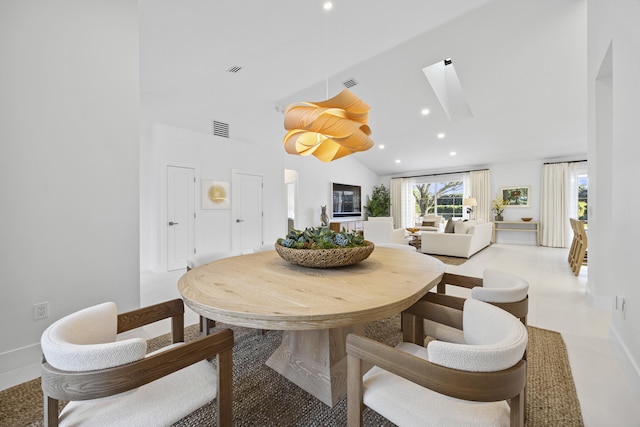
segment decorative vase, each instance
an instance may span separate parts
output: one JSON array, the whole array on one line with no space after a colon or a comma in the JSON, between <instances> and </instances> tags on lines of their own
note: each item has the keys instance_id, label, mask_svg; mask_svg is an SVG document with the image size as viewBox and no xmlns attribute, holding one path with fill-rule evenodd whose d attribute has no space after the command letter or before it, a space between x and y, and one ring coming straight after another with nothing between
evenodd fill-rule
<instances>
[{"instance_id":1,"label":"decorative vase","mask_svg":"<svg viewBox=\"0 0 640 427\"><path fill-rule=\"evenodd\" d=\"M320 216L322 226L326 227L327 226L329 225L329 221L326 209L327 206L325 205L326 206L321 206L321 218Z\"/></svg>"},{"instance_id":2,"label":"decorative vase","mask_svg":"<svg viewBox=\"0 0 640 427\"><path fill-rule=\"evenodd\" d=\"M496 215L495 217L495 221L503 221L503 216L501 215Z\"/></svg>"}]
</instances>

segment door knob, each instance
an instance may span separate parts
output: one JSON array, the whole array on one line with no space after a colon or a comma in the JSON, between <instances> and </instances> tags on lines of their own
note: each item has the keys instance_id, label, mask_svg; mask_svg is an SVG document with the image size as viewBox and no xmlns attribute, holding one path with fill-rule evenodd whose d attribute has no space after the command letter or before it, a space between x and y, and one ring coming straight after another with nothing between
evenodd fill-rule
<instances>
[{"instance_id":1,"label":"door knob","mask_svg":"<svg viewBox=\"0 0 640 427\"><path fill-rule=\"evenodd\" d=\"M169 226L178 225L179 223L171 221L169 221L168 224Z\"/></svg>"},{"instance_id":2,"label":"door knob","mask_svg":"<svg viewBox=\"0 0 640 427\"><path fill-rule=\"evenodd\" d=\"M237 224L238 223L243 222L245 221L241 219L236 219Z\"/></svg>"}]
</instances>

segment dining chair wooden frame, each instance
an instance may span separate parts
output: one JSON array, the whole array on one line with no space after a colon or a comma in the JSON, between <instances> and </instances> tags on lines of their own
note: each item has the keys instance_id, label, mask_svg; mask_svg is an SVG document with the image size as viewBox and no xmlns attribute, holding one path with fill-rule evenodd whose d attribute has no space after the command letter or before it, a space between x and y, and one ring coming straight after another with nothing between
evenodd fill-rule
<instances>
[{"instance_id":1,"label":"dining chair wooden frame","mask_svg":"<svg viewBox=\"0 0 640 427\"><path fill-rule=\"evenodd\" d=\"M441 280L436 287L437 293L430 292L424 296L429 301L440 304L447 305L457 310L461 310L466 298L452 296L446 294L446 286L450 285L470 289L483 286L483 279L477 277L467 276L449 273L444 273ZM520 319L525 326L527 325L528 305L528 296L519 301L504 303L500 303L485 301L499 307L510 313Z\"/></svg>"},{"instance_id":2,"label":"dining chair wooden frame","mask_svg":"<svg viewBox=\"0 0 640 427\"><path fill-rule=\"evenodd\" d=\"M354 334L349 334L346 341L347 361L347 422L349 427L362 427L362 412L365 406L363 402L364 387L362 376L369 366L374 365L378 367L438 393L460 399L479 402L507 401L510 408L510 427L520 427L524 426L526 377L527 363L523 358L510 368L494 372L474 372L457 370L441 366L373 340ZM422 327L424 320L443 321L453 327L462 328L462 311L422 299L401 314L404 327L404 341L422 345L424 337ZM410 325L418 329L414 334L407 334Z\"/></svg>"},{"instance_id":3,"label":"dining chair wooden frame","mask_svg":"<svg viewBox=\"0 0 640 427\"><path fill-rule=\"evenodd\" d=\"M43 358L41 370L44 399L44 416L45 426L58 427L58 417L59 401L90 400L119 394L139 387L203 360L215 358L217 375L217 426L232 426L232 353L234 342L234 336L232 330L226 329L125 365L95 371L75 372L60 370L53 367ZM118 315L118 333L127 331L171 317L171 327L172 343L184 342L184 303L180 298L162 303L124 313Z\"/></svg>"},{"instance_id":4,"label":"dining chair wooden frame","mask_svg":"<svg viewBox=\"0 0 640 427\"><path fill-rule=\"evenodd\" d=\"M582 266L588 264L587 257L588 240L586 230L583 222L577 219L570 218L570 222L573 233L572 243L569 251L568 260L569 263L574 275L578 276Z\"/></svg>"}]
</instances>

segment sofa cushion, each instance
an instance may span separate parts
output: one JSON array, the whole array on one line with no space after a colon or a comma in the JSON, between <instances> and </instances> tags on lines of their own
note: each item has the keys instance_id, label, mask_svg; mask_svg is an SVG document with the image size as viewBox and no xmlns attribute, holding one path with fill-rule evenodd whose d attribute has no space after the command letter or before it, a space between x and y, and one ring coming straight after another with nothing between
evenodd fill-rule
<instances>
[{"instance_id":1,"label":"sofa cushion","mask_svg":"<svg viewBox=\"0 0 640 427\"><path fill-rule=\"evenodd\" d=\"M423 221L422 224L422 226L433 227L435 226L435 221Z\"/></svg>"},{"instance_id":2,"label":"sofa cushion","mask_svg":"<svg viewBox=\"0 0 640 427\"><path fill-rule=\"evenodd\" d=\"M445 233L454 233L456 222L452 217L451 219L449 219L445 227Z\"/></svg>"},{"instance_id":3,"label":"sofa cushion","mask_svg":"<svg viewBox=\"0 0 640 427\"><path fill-rule=\"evenodd\" d=\"M468 221L457 221L454 228L454 233L457 234L467 234L469 230L473 225Z\"/></svg>"}]
</instances>

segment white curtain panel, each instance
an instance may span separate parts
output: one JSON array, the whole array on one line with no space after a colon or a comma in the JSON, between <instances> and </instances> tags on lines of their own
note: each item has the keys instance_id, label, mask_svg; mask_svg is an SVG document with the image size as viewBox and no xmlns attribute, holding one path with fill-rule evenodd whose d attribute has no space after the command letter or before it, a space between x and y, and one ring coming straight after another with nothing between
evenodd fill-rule
<instances>
[{"instance_id":1,"label":"white curtain panel","mask_svg":"<svg viewBox=\"0 0 640 427\"><path fill-rule=\"evenodd\" d=\"M492 210L491 199L490 172L489 170L470 171L470 197L475 197L478 205L474 208L475 220L487 222L491 221L491 208Z\"/></svg>"},{"instance_id":2,"label":"white curtain panel","mask_svg":"<svg viewBox=\"0 0 640 427\"><path fill-rule=\"evenodd\" d=\"M465 172L462 176L463 189L464 193L463 194L463 198L475 197L471 190L471 177L469 172ZM471 216L467 212L467 208L463 206L462 217L465 219L471 219ZM474 209L475 212L475 206Z\"/></svg>"},{"instance_id":3,"label":"white curtain panel","mask_svg":"<svg viewBox=\"0 0 640 427\"><path fill-rule=\"evenodd\" d=\"M541 200L541 245L551 247L568 247L571 240L571 229L569 221L570 216L577 216L577 167L575 163L543 164Z\"/></svg>"},{"instance_id":4,"label":"white curtain panel","mask_svg":"<svg viewBox=\"0 0 640 427\"><path fill-rule=\"evenodd\" d=\"M414 180L411 178L392 178L390 188L391 196L391 213L394 223L394 228L400 228L413 227L415 223L414 213L415 211L415 199L413 195L413 186Z\"/></svg>"},{"instance_id":5,"label":"white curtain panel","mask_svg":"<svg viewBox=\"0 0 640 427\"><path fill-rule=\"evenodd\" d=\"M402 183L400 178L392 178L390 186L391 204L390 213L393 219L394 223L394 228L398 228L401 222L403 205L402 201L403 197L402 190Z\"/></svg>"},{"instance_id":6,"label":"white curtain panel","mask_svg":"<svg viewBox=\"0 0 640 427\"><path fill-rule=\"evenodd\" d=\"M400 225L403 228L410 227L414 227L416 222L415 213L415 198L413 194L413 188L415 181L413 178L402 178L401 182L403 198L402 201L403 206L402 217L401 215L402 221Z\"/></svg>"}]
</instances>

